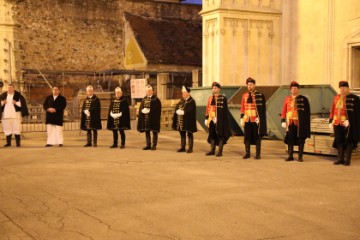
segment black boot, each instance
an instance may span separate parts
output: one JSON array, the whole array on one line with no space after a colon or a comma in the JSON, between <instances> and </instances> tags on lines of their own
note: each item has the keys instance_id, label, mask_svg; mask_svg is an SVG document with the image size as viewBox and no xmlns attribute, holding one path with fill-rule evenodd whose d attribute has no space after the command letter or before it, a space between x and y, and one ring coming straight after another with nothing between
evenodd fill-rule
<instances>
[{"instance_id":1,"label":"black boot","mask_svg":"<svg viewBox=\"0 0 360 240\"><path fill-rule=\"evenodd\" d=\"M94 130L93 133L93 147L97 147L97 139L98 135L97 130Z\"/></svg>"},{"instance_id":2,"label":"black boot","mask_svg":"<svg viewBox=\"0 0 360 240\"><path fill-rule=\"evenodd\" d=\"M117 130L113 130L113 145L109 147L112 148L117 148L118 146L118 135Z\"/></svg>"},{"instance_id":3,"label":"black boot","mask_svg":"<svg viewBox=\"0 0 360 240\"><path fill-rule=\"evenodd\" d=\"M121 139L121 143L120 147L121 149L125 148L126 135L125 134L124 130L120 130Z\"/></svg>"},{"instance_id":4,"label":"black boot","mask_svg":"<svg viewBox=\"0 0 360 240\"><path fill-rule=\"evenodd\" d=\"M16 147L20 147L20 135L15 134L16 146Z\"/></svg>"},{"instance_id":5,"label":"black boot","mask_svg":"<svg viewBox=\"0 0 360 240\"><path fill-rule=\"evenodd\" d=\"M250 158L250 142L249 141L245 141L245 152L246 152L244 156L243 155L243 159L247 159Z\"/></svg>"},{"instance_id":6,"label":"black boot","mask_svg":"<svg viewBox=\"0 0 360 240\"><path fill-rule=\"evenodd\" d=\"M8 147L11 146L11 142L12 134L8 135L6 137L6 145L5 143L4 147Z\"/></svg>"},{"instance_id":7,"label":"black boot","mask_svg":"<svg viewBox=\"0 0 360 240\"><path fill-rule=\"evenodd\" d=\"M351 159L353 147L351 143L347 145L346 144L345 154L344 154L345 156L343 165L348 166L351 164Z\"/></svg>"},{"instance_id":8,"label":"black boot","mask_svg":"<svg viewBox=\"0 0 360 240\"><path fill-rule=\"evenodd\" d=\"M344 146L339 146L337 147L338 151L337 162L336 160L333 164L337 165L345 163L344 162Z\"/></svg>"},{"instance_id":9,"label":"black boot","mask_svg":"<svg viewBox=\"0 0 360 240\"><path fill-rule=\"evenodd\" d=\"M219 139L219 147L218 151L216 155L216 157L221 157L222 156L223 146L223 139Z\"/></svg>"},{"instance_id":10,"label":"black boot","mask_svg":"<svg viewBox=\"0 0 360 240\"><path fill-rule=\"evenodd\" d=\"M255 159L257 159L257 160L261 158L260 156L261 152L261 141L259 138L256 142L256 154Z\"/></svg>"},{"instance_id":11,"label":"black boot","mask_svg":"<svg viewBox=\"0 0 360 240\"><path fill-rule=\"evenodd\" d=\"M186 135L181 133L180 132L181 138L181 148L176 151L179 152L185 152L186 150L185 151L186 139Z\"/></svg>"},{"instance_id":12,"label":"black boot","mask_svg":"<svg viewBox=\"0 0 360 240\"><path fill-rule=\"evenodd\" d=\"M304 143L300 143L298 147L298 160L296 161L300 162L303 162L303 155L304 147Z\"/></svg>"},{"instance_id":13,"label":"black boot","mask_svg":"<svg viewBox=\"0 0 360 240\"><path fill-rule=\"evenodd\" d=\"M193 147L194 139L193 135L192 135L188 137L189 147L187 151L187 153L192 153L193 151Z\"/></svg>"},{"instance_id":14,"label":"black boot","mask_svg":"<svg viewBox=\"0 0 360 240\"><path fill-rule=\"evenodd\" d=\"M294 146L289 144L288 147L288 158L284 161L293 161L294 160L293 156L293 152Z\"/></svg>"},{"instance_id":15,"label":"black boot","mask_svg":"<svg viewBox=\"0 0 360 240\"><path fill-rule=\"evenodd\" d=\"M151 148L151 140L150 131L146 131L145 133L146 139L146 146L142 149L145 150L150 150Z\"/></svg>"},{"instance_id":16,"label":"black boot","mask_svg":"<svg viewBox=\"0 0 360 240\"><path fill-rule=\"evenodd\" d=\"M157 143L158 139L158 133L153 131L153 144L151 148L151 150L156 150Z\"/></svg>"},{"instance_id":17,"label":"black boot","mask_svg":"<svg viewBox=\"0 0 360 240\"><path fill-rule=\"evenodd\" d=\"M84 147L88 147L92 146L91 140L92 140L91 130L87 130L87 144L84 145Z\"/></svg>"},{"instance_id":18,"label":"black boot","mask_svg":"<svg viewBox=\"0 0 360 240\"><path fill-rule=\"evenodd\" d=\"M211 146L211 150L207 153L206 154L207 156L214 155L215 155L215 140L213 139L211 139L211 144L210 142Z\"/></svg>"}]
</instances>

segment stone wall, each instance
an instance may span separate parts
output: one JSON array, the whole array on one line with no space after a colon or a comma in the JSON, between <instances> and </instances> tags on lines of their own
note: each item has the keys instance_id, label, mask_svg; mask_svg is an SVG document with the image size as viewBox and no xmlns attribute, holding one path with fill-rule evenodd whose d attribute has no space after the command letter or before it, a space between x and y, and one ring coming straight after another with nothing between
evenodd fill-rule
<instances>
[{"instance_id":1,"label":"stone wall","mask_svg":"<svg viewBox=\"0 0 360 240\"><path fill-rule=\"evenodd\" d=\"M115 68L120 68L122 64L122 22L120 5L117 0L33 0L26 0L19 3L13 7L14 17L20 28L18 35L21 65L23 69L32 69L61 70L94 71Z\"/></svg>"}]
</instances>

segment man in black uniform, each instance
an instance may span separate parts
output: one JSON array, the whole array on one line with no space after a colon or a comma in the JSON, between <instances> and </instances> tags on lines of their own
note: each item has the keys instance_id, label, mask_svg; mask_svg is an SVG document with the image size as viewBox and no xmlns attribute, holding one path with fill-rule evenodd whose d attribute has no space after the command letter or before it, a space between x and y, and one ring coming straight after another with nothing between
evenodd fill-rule
<instances>
[{"instance_id":1,"label":"man in black uniform","mask_svg":"<svg viewBox=\"0 0 360 240\"><path fill-rule=\"evenodd\" d=\"M146 85L146 96L142 100L139 110L137 131L141 132L145 132L146 136L146 145L142 150L156 150L157 143L158 139L158 134L160 131L161 104L159 99L154 93L153 89L150 85ZM150 131L154 132L153 133L153 144L151 147L151 138Z\"/></svg>"},{"instance_id":2,"label":"man in black uniform","mask_svg":"<svg viewBox=\"0 0 360 240\"><path fill-rule=\"evenodd\" d=\"M130 114L128 101L122 96L123 94L121 88L117 87L115 90L115 98L112 99L109 108L108 118L107 125L107 129L112 130L113 132L113 145L109 148L118 148L118 130L121 137L121 143L120 148L125 148L125 141L126 139L125 130L131 129L130 124Z\"/></svg>"},{"instance_id":3,"label":"man in black uniform","mask_svg":"<svg viewBox=\"0 0 360 240\"><path fill-rule=\"evenodd\" d=\"M303 162L303 154L304 146L306 138L310 138L310 107L308 99L304 96L299 94L299 84L293 80L290 85L291 95L285 98L282 110L281 117L281 122L282 127L286 129L286 134L284 142L288 145L288 157L286 161L294 161L293 152L294 145L298 145L298 160L296 161Z\"/></svg>"},{"instance_id":4,"label":"man in black uniform","mask_svg":"<svg viewBox=\"0 0 360 240\"><path fill-rule=\"evenodd\" d=\"M215 148L217 144L219 146L219 150L216 156L218 157L222 156L223 147L227 142L231 135L231 132L229 127L228 116L229 112L228 109L227 100L224 95L220 94L221 86L218 82L212 82L212 91L213 95L208 98L205 116L205 125L209 127L209 132L207 141L211 144L211 149L206 155L208 156L215 155Z\"/></svg>"},{"instance_id":5,"label":"man in black uniform","mask_svg":"<svg viewBox=\"0 0 360 240\"><path fill-rule=\"evenodd\" d=\"M88 147L92 146L92 131L93 133L93 146L97 148L97 137L98 135L97 130L98 130L102 129L101 120L101 110L100 99L95 95L94 94L93 87L89 85L86 89L87 93L87 96L84 101L82 106L81 117L81 129L85 131L87 131L87 144L84 145L84 147Z\"/></svg>"},{"instance_id":6,"label":"man in black uniform","mask_svg":"<svg viewBox=\"0 0 360 240\"><path fill-rule=\"evenodd\" d=\"M248 92L244 93L242 97L241 108L241 124L244 128L244 132L245 136L244 138L245 150L246 152L243 158L246 159L250 158L250 145L256 145L256 154L255 159L260 159L261 145L261 138L265 135L267 131L266 114L266 108L265 95L255 90L256 81L249 77L246 81Z\"/></svg>"},{"instance_id":7,"label":"man in black uniform","mask_svg":"<svg viewBox=\"0 0 360 240\"><path fill-rule=\"evenodd\" d=\"M334 162L335 165L342 164L347 166L351 164L351 160L352 150L357 147L358 142L360 137L360 102L359 97L355 95L350 93L349 89L349 85L347 81L339 81L340 94L335 96L330 110L329 127L334 129L335 137L333 147L337 148L338 152L337 161Z\"/></svg>"},{"instance_id":8,"label":"man in black uniform","mask_svg":"<svg viewBox=\"0 0 360 240\"><path fill-rule=\"evenodd\" d=\"M172 125L173 130L179 131L181 138L181 147L176 152L185 152L186 140L186 132L188 136L189 147L187 153L193 153L193 146L194 140L193 133L197 131L196 122L196 104L194 99L190 95L190 88L183 86L182 89L182 97L179 102L176 106Z\"/></svg>"},{"instance_id":9,"label":"man in black uniform","mask_svg":"<svg viewBox=\"0 0 360 240\"><path fill-rule=\"evenodd\" d=\"M43 107L46 112L46 116L47 138L47 143L44 147L50 147L56 144L60 147L64 146L63 145L63 127L64 111L66 107L67 102L65 97L61 95L57 86L54 86L52 90L53 94L47 97L44 102Z\"/></svg>"}]
</instances>

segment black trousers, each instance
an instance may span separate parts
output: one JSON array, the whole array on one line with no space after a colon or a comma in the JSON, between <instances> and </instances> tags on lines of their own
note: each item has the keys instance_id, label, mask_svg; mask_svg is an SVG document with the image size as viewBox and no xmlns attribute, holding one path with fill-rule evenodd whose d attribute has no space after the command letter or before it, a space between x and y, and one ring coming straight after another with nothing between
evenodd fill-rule
<instances>
[{"instance_id":1,"label":"black trousers","mask_svg":"<svg viewBox=\"0 0 360 240\"><path fill-rule=\"evenodd\" d=\"M262 139L260 138L258 130L259 132L258 124L254 123L256 122L252 122L248 121L250 122L246 122L244 128L244 143L249 142L250 142L251 145L255 145L257 141L259 141Z\"/></svg>"}]
</instances>

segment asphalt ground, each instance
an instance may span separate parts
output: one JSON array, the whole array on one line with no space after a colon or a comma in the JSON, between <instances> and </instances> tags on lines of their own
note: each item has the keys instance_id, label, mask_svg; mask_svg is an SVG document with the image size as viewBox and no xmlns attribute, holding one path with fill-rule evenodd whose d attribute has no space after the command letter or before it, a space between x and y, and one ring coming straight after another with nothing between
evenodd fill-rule
<instances>
[{"instance_id":1,"label":"asphalt ground","mask_svg":"<svg viewBox=\"0 0 360 240\"><path fill-rule=\"evenodd\" d=\"M242 137L232 137L224 148L223 157L204 156L209 149L205 132L195 133L194 153L176 153L179 146L179 134L174 131L161 131L157 151L143 151L145 136L133 130L127 132L126 149L110 149L112 133L103 129L99 134L98 147L84 148L86 136L78 131L65 132L64 147L45 148L46 133L24 133L21 147L0 148L0 239L42 239L97 240L110 239L133 240L208 240L323 239L360 239L360 156L354 156L351 167L332 165L334 157L305 154L303 162L285 162L286 154L284 144L280 141L263 140L261 160L243 160L244 149Z\"/></svg>"}]
</instances>

